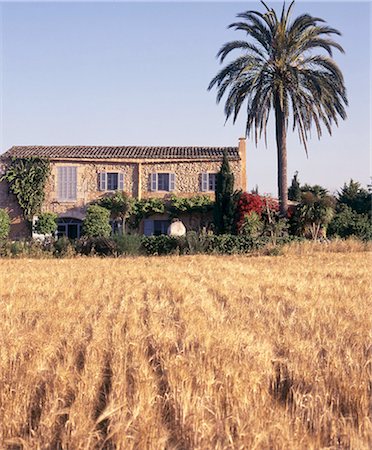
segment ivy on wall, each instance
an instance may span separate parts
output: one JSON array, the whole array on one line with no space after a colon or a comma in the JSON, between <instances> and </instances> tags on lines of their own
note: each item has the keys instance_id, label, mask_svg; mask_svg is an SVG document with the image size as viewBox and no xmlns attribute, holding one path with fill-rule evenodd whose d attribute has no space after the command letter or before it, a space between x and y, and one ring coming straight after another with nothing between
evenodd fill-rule
<instances>
[{"instance_id":1,"label":"ivy on wall","mask_svg":"<svg viewBox=\"0 0 372 450\"><path fill-rule=\"evenodd\" d=\"M171 216L176 217L182 213L186 213L190 214L195 213L206 213L213 210L214 200L206 195L198 195L188 198L178 197L172 194L169 205L168 210Z\"/></svg>"},{"instance_id":2,"label":"ivy on wall","mask_svg":"<svg viewBox=\"0 0 372 450\"><path fill-rule=\"evenodd\" d=\"M0 180L8 182L10 191L14 194L23 213L24 218L31 222L34 215L39 213L45 197L45 188L50 171L50 160L34 157L29 158L12 158L10 163L5 173Z\"/></svg>"},{"instance_id":3,"label":"ivy on wall","mask_svg":"<svg viewBox=\"0 0 372 450\"><path fill-rule=\"evenodd\" d=\"M166 211L166 207L164 202L162 199L154 198L146 198L148 199L135 200L131 213L130 224L132 228L137 228L142 219L150 216L150 215L159 213L160 215Z\"/></svg>"}]
</instances>

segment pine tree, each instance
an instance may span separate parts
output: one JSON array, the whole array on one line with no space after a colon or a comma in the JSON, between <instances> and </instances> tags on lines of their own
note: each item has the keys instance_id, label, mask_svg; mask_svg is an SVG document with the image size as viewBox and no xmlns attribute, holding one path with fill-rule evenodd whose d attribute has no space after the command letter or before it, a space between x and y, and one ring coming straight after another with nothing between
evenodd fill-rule
<instances>
[{"instance_id":1,"label":"pine tree","mask_svg":"<svg viewBox=\"0 0 372 450\"><path fill-rule=\"evenodd\" d=\"M216 231L220 234L229 233L233 232L235 215L235 206L233 197L234 189L234 175L231 171L227 155L225 151L223 158L223 161L219 172L216 178L216 183L214 216Z\"/></svg>"}]
</instances>

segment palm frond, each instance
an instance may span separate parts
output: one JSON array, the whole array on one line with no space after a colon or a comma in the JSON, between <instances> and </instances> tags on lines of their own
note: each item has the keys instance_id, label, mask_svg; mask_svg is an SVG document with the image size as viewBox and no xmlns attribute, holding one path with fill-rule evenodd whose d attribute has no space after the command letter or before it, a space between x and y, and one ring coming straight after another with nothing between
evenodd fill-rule
<instances>
[{"instance_id":1,"label":"palm frond","mask_svg":"<svg viewBox=\"0 0 372 450\"><path fill-rule=\"evenodd\" d=\"M229 28L246 33L246 40L232 41L223 45L217 55L222 64L233 49L246 53L225 66L210 82L208 89L217 88L217 103L225 97L225 111L226 121L230 118L235 122L243 105L247 104L246 135L254 134L255 141L266 135L267 125L271 110L279 110L283 115L286 128L291 114L293 120L293 131L297 129L300 141L308 153L307 143L313 126L319 139L324 127L330 134L333 124L338 125L338 120L346 118L347 95L342 72L332 57L335 49L344 54L344 48L332 38L341 34L338 30L327 25L322 18L304 14L290 20L294 0L287 8L284 3L279 19L274 9L262 1L265 12L248 10L237 15L240 20L231 24ZM317 53L317 49L327 54Z\"/></svg>"}]
</instances>

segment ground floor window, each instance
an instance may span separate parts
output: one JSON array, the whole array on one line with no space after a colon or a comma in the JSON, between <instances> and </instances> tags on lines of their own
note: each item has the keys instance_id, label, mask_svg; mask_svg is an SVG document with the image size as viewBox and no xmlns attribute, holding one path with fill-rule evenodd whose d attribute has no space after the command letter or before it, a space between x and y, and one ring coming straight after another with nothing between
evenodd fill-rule
<instances>
[{"instance_id":1,"label":"ground floor window","mask_svg":"<svg viewBox=\"0 0 372 450\"><path fill-rule=\"evenodd\" d=\"M58 238L62 237L63 236L67 237L71 239L76 239L80 238L81 235L82 221L78 219L72 218L58 218L57 221L58 227L57 232Z\"/></svg>"},{"instance_id":2,"label":"ground floor window","mask_svg":"<svg viewBox=\"0 0 372 450\"><path fill-rule=\"evenodd\" d=\"M148 236L154 235L158 235L167 234L167 231L170 224L170 220L156 220L146 219L144 222L144 234Z\"/></svg>"}]
</instances>

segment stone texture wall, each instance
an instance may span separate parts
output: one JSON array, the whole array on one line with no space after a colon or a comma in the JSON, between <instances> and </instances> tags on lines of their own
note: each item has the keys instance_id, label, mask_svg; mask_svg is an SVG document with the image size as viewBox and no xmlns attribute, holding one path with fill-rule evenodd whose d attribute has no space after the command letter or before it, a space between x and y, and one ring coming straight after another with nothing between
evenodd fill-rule
<instances>
[{"instance_id":1,"label":"stone texture wall","mask_svg":"<svg viewBox=\"0 0 372 450\"><path fill-rule=\"evenodd\" d=\"M51 161L51 172L46 189L46 197L42 209L43 211L54 212L61 217L68 217L80 219L84 219L87 207L92 201L109 194L99 190L98 178L100 172L119 172L124 173L124 191L134 197L142 196L140 198L153 197L168 198L171 192L152 192L150 183L151 173L158 172L175 172L175 190L171 193L181 196L190 196L198 194L214 194L201 192L201 174L207 172L218 173L222 161L195 161L179 162L175 161L153 162L146 161L138 162L99 162L71 161ZM6 208L12 219L11 236L16 238L29 236L29 230L24 221L19 207L16 200L8 191L7 182L0 182L0 208ZM70 202L60 201L58 197L57 174L59 166L77 166L77 196L76 201ZM230 164L235 176L235 189L241 189L243 178L241 161L231 161ZM5 163L0 161L0 171L5 169ZM139 183L138 174L140 170L141 182Z\"/></svg>"},{"instance_id":2,"label":"stone texture wall","mask_svg":"<svg viewBox=\"0 0 372 450\"><path fill-rule=\"evenodd\" d=\"M138 175L137 164L131 163L104 163L82 162L76 163L72 161L66 162L53 162L51 165L51 173L46 190L46 198L43 207L44 211L54 212L61 216L78 218L80 219L85 216L86 206L95 200L108 194L108 192L99 190L98 178L100 172L119 172L124 174L124 191L133 196L137 196ZM77 200L72 202L59 201L58 196L57 176L58 168L62 166L77 166Z\"/></svg>"},{"instance_id":3,"label":"stone texture wall","mask_svg":"<svg viewBox=\"0 0 372 450\"><path fill-rule=\"evenodd\" d=\"M164 197L170 193L162 191L154 192L151 191L151 174L155 172L171 172L175 173L175 189L172 194L183 196L188 196L205 193L201 191L201 179L202 173L211 172L216 174L219 170L221 165L221 161L198 161L194 162L156 162L152 163L148 162L142 164L141 174L142 184L141 197ZM230 161L230 165L235 177L235 189L242 189L242 174L240 161Z\"/></svg>"}]
</instances>

